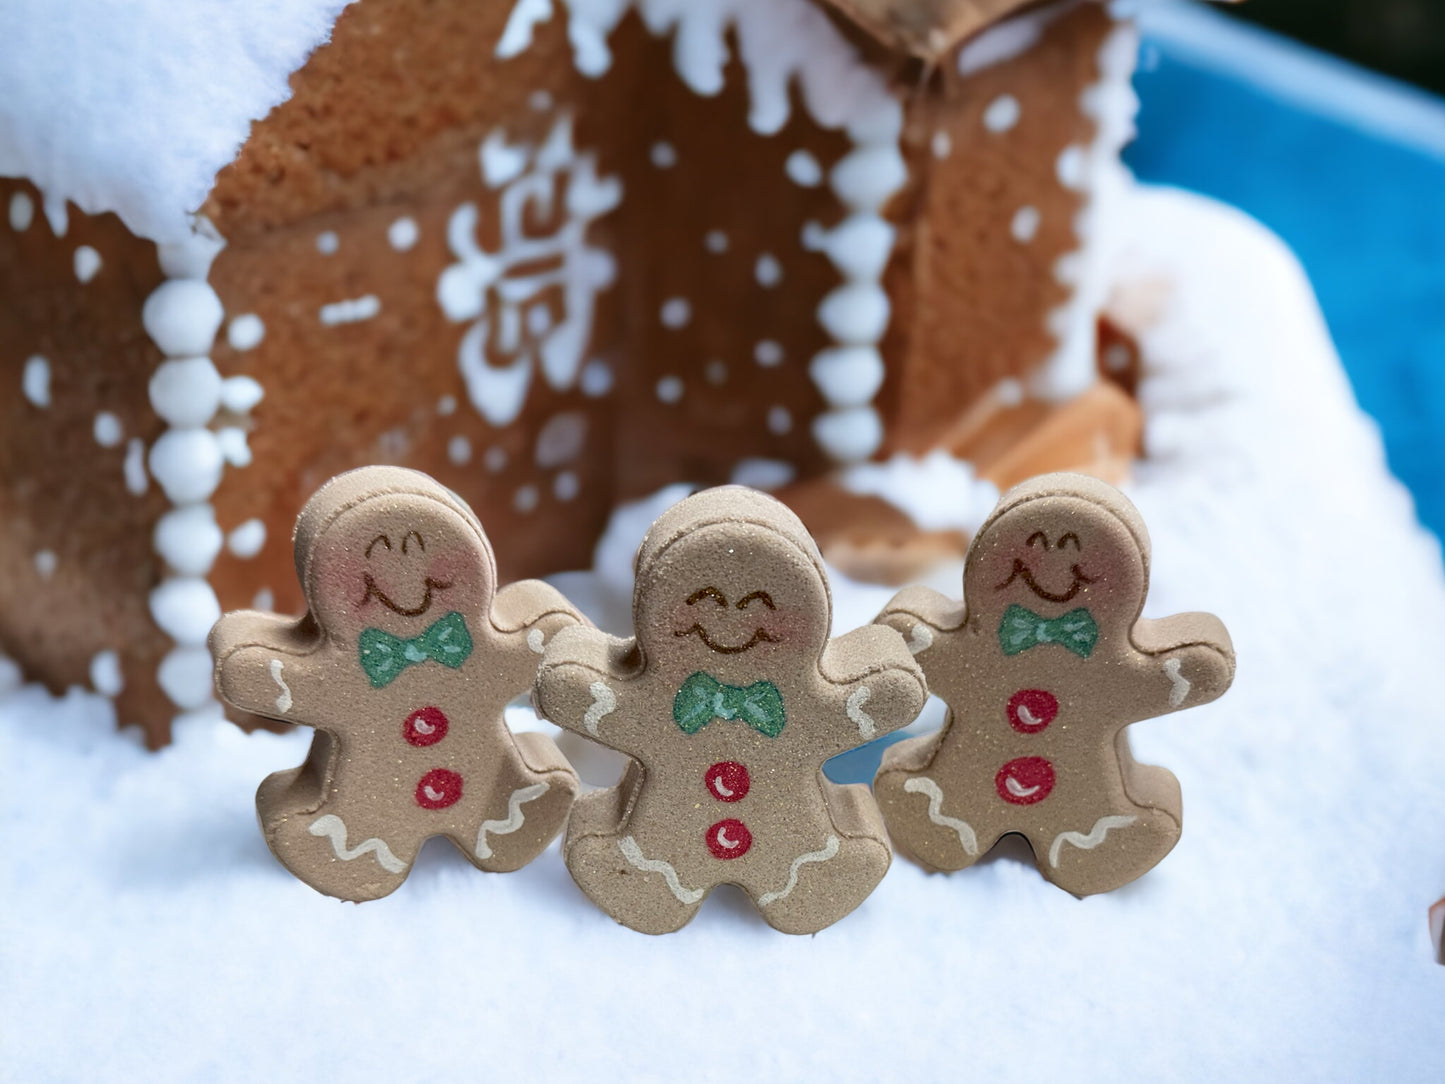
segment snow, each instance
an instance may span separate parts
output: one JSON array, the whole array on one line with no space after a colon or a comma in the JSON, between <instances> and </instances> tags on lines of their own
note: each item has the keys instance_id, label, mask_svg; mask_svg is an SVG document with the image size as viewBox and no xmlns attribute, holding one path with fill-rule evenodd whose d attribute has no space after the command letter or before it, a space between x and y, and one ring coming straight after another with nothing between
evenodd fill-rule
<instances>
[{"instance_id":1,"label":"snow","mask_svg":"<svg viewBox=\"0 0 1445 1084\"><path fill-rule=\"evenodd\" d=\"M1239 213L1182 193L1146 190L1131 194L1118 311L1163 317L1141 333L1151 370L1144 389L1150 453L1129 490L1151 526L1155 559L1150 614L1210 608L1230 625L1240 657L1237 686L1218 703L1133 728L1136 753L1180 776L1188 817L1180 847L1138 884L1080 902L1050 886L1011 850L955 876L928 875L903 858L856 914L811 939L771 932L740 896L719 892L683 932L654 940L616 926L582 898L553 849L516 875L479 875L444 842L430 843L408 883L391 898L361 906L334 902L293 879L270 856L254 823L253 792L265 773L300 763L309 734L250 736L200 716L179 725L176 744L154 755L113 727L109 702L75 690L58 701L27 685L0 702L0 815L9 852L0 877L0 1077L17 1080L423 1079L983 1079L1026 1074L1030 1080L1439 1080L1445 1061L1445 971L1431 961L1425 910L1445 887L1445 756L1433 679L1445 654L1441 558L1383 465L1379 436L1355 406L1300 268L1277 241ZM618 604L634 538L674 490L613 525L599 575L560 577L583 605ZM867 621L891 592L834 578L839 629ZM929 579L957 591L957 565ZM594 779L606 758L580 766Z\"/></svg>"},{"instance_id":2,"label":"snow","mask_svg":"<svg viewBox=\"0 0 1445 1084\"><path fill-rule=\"evenodd\" d=\"M0 175L28 177L46 194L48 207L70 199L89 214L113 211L137 234L162 242L181 240L190 230L189 214L202 205L218 172L232 160L257 120L291 95L287 79L328 36L347 0L191 0L133 0L121 5L109 0L9 0L0 7Z\"/></svg>"}]
</instances>

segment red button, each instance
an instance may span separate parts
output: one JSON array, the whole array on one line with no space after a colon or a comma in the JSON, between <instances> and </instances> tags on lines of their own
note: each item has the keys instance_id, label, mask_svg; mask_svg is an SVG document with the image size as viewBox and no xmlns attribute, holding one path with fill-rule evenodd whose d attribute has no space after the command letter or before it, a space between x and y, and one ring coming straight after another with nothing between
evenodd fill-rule
<instances>
[{"instance_id":1,"label":"red button","mask_svg":"<svg viewBox=\"0 0 1445 1084\"><path fill-rule=\"evenodd\" d=\"M1009 761L997 773L995 783L999 796L1006 802L1019 805L1030 805L1043 800L1051 793L1056 781L1055 771L1049 761L1041 757L1025 757Z\"/></svg>"},{"instance_id":2,"label":"red button","mask_svg":"<svg viewBox=\"0 0 1445 1084\"><path fill-rule=\"evenodd\" d=\"M1029 689L1016 692L1007 704L1006 716L1011 727L1020 733L1031 734L1041 732L1056 718L1060 707L1055 696L1046 690Z\"/></svg>"},{"instance_id":3,"label":"red button","mask_svg":"<svg viewBox=\"0 0 1445 1084\"><path fill-rule=\"evenodd\" d=\"M725 802L736 802L745 797L750 789L750 777L745 766L739 762L728 761L716 763L706 770L704 780L709 793L719 800Z\"/></svg>"},{"instance_id":4,"label":"red button","mask_svg":"<svg viewBox=\"0 0 1445 1084\"><path fill-rule=\"evenodd\" d=\"M723 860L735 859L744 855L750 849L752 841L751 833L741 821L736 819L728 819L716 823L707 830L705 838L708 848L714 857Z\"/></svg>"},{"instance_id":5,"label":"red button","mask_svg":"<svg viewBox=\"0 0 1445 1084\"><path fill-rule=\"evenodd\" d=\"M449 719L440 709L433 706L428 706L417 710L406 718L403 725L403 736L410 745L418 747L426 747L441 741L446 736L449 726Z\"/></svg>"},{"instance_id":6,"label":"red button","mask_svg":"<svg viewBox=\"0 0 1445 1084\"><path fill-rule=\"evenodd\" d=\"M418 805L426 809L437 810L447 808L461 799L463 780L459 774L451 770L438 768L427 772L418 783L415 795Z\"/></svg>"}]
</instances>

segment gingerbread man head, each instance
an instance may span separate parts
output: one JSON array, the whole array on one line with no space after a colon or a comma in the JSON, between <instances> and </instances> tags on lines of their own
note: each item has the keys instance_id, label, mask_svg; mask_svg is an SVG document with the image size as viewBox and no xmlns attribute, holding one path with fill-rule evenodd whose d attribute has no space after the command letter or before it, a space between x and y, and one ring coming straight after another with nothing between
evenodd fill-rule
<instances>
[{"instance_id":1,"label":"gingerbread man head","mask_svg":"<svg viewBox=\"0 0 1445 1084\"><path fill-rule=\"evenodd\" d=\"M820 555L799 519L780 502L743 487L729 486L703 492L663 514L650 530L639 549L633 614L640 647L649 665L678 680L705 670L730 683L746 684L758 675L815 665L825 646L831 623L831 599Z\"/></svg>"},{"instance_id":2,"label":"gingerbread man head","mask_svg":"<svg viewBox=\"0 0 1445 1084\"><path fill-rule=\"evenodd\" d=\"M453 612L469 617L489 613L495 590L495 562L489 542L471 511L451 492L424 474L399 468L350 472L330 481L309 500L298 522L295 540L296 565L310 612L336 645L350 646L372 629L403 640L414 639Z\"/></svg>"},{"instance_id":3,"label":"gingerbread man head","mask_svg":"<svg viewBox=\"0 0 1445 1084\"><path fill-rule=\"evenodd\" d=\"M1053 639L1081 658L1087 658L1107 642L1125 642L1142 609L1148 586L1146 527L1132 505L1114 488L1085 476L1072 477L1068 495L1058 494L1056 476L1046 476L1013 488L981 528L970 548L964 583L970 618L999 631L1004 652L1020 653L1039 643L1039 636Z\"/></svg>"}]
</instances>

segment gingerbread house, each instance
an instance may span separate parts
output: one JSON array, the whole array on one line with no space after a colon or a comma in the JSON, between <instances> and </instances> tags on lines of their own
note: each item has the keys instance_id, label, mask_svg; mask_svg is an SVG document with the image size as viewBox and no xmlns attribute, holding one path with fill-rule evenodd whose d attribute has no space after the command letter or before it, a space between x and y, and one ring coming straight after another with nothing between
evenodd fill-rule
<instances>
[{"instance_id":1,"label":"gingerbread house","mask_svg":"<svg viewBox=\"0 0 1445 1084\"><path fill-rule=\"evenodd\" d=\"M174 714L211 701L206 633L223 608L298 607L288 534L305 497L331 473L369 462L426 469L479 510L509 578L583 566L614 505L674 482L747 481L780 491L837 552L895 573L910 539L958 549L967 524L921 524L848 464L888 462L1006 484L1042 468L1118 469L1138 440L1125 343L1109 342L1101 378L1099 316L1108 286L1097 269L1121 147L1131 131L1134 32L1109 5L1082 0L304 0L277 17L281 44L233 94L210 94L199 76L176 75L166 91L199 95L187 123L133 170L114 147L103 89L81 104L72 147L29 114L23 93L0 104L0 287L0 485L0 648L50 686L92 683L159 744Z\"/></svg>"}]
</instances>

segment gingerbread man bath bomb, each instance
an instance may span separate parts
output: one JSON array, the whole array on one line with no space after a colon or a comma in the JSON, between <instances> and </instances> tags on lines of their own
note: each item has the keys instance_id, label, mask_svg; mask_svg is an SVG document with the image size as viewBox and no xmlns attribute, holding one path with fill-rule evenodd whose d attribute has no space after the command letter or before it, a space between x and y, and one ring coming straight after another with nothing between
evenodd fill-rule
<instances>
[{"instance_id":1,"label":"gingerbread man bath bomb","mask_svg":"<svg viewBox=\"0 0 1445 1084\"><path fill-rule=\"evenodd\" d=\"M556 590L538 581L525 581L497 590L493 553L479 521L458 497L422 473L374 466L339 475L314 495L298 519L294 558L309 610L300 620L259 612L227 613L211 632L219 695L238 709L317 729L305 764L267 777L256 797L265 840L284 866L318 891L350 901L374 900L400 887L425 839L444 834L483 871L515 871L535 857L560 830L579 786L575 774L549 737L531 733L512 735L502 717L506 704L529 689L548 638L583 619Z\"/></svg>"},{"instance_id":2,"label":"gingerbread man bath bomb","mask_svg":"<svg viewBox=\"0 0 1445 1084\"><path fill-rule=\"evenodd\" d=\"M1131 723L1213 701L1228 689L1234 673L1233 649L1223 624L1206 613L1140 620L1148 585L1150 547L1145 525L1133 505L1113 487L1082 475L1052 474L1022 484L1005 495L968 549L962 605L924 587L905 588L876 620L901 632L949 714L940 733L899 743L888 750L874 784L893 842L926 866L943 872L965 868L982 856L1007 832L1026 836L1043 876L1077 896L1110 891L1137 878L1159 863L1181 837L1182 809L1179 783L1169 771L1135 762L1124 729Z\"/></svg>"},{"instance_id":3,"label":"gingerbread man bath bomb","mask_svg":"<svg viewBox=\"0 0 1445 1084\"><path fill-rule=\"evenodd\" d=\"M880 815L865 785L832 785L820 771L825 759L912 722L927 699L923 677L898 633L876 625L830 640L831 596L821 556L800 521L781 503L756 491L730 486L702 492L671 508L654 523L639 549L634 600L635 639L619 640L589 628L566 628L550 641L536 682L535 700L544 717L634 758L619 786L587 794L575 806L563 848L568 868L583 891L615 920L644 933L665 933L686 925L713 887L730 882L745 890L768 923L787 933L813 933L844 917L862 902L885 874L892 856Z\"/></svg>"}]
</instances>

